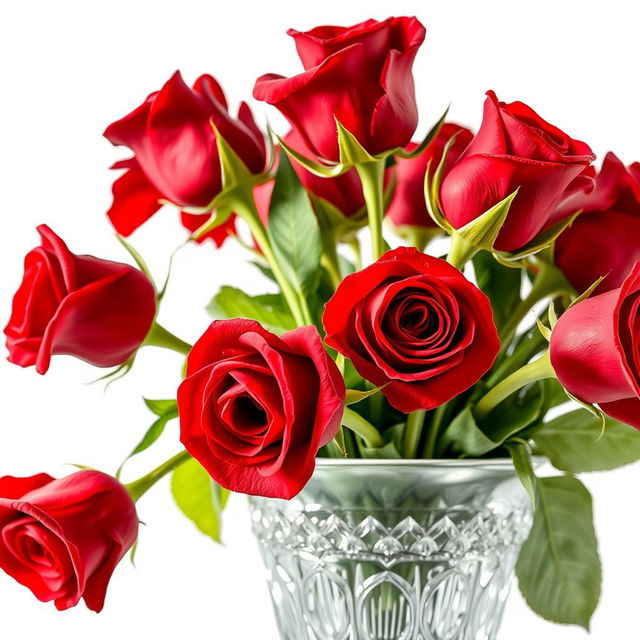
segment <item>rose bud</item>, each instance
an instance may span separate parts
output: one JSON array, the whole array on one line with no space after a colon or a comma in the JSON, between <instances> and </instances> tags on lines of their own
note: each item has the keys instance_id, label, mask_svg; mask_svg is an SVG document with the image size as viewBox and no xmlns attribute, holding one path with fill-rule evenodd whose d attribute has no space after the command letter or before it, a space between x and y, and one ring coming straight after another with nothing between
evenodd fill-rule
<instances>
[{"instance_id":1,"label":"rose bud","mask_svg":"<svg viewBox=\"0 0 640 640\"><path fill-rule=\"evenodd\" d=\"M394 192L387 213L387 219L395 227L399 229L406 227L429 228L437 228L428 212L425 197L425 176L428 165L433 174L440 162L445 146L452 136L456 136L447 154L444 169L445 176L472 140L473 134L469 129L452 123L445 123L436 136L422 153L415 157L411 158L396 157L395 177L396 179ZM406 150L411 152L417 147L417 143L411 143Z\"/></svg>"},{"instance_id":2,"label":"rose bud","mask_svg":"<svg viewBox=\"0 0 640 640\"><path fill-rule=\"evenodd\" d=\"M248 494L290 499L302 489L313 473L317 451L334 438L340 426L345 398L345 385L339 370L325 350L316 328L308 326L290 331L279 337L267 331L256 321L236 319L213 322L201 338L197 341L187 359L187 377L178 390L181 440L188 452L204 466L215 481L229 490Z\"/></svg>"},{"instance_id":3,"label":"rose bud","mask_svg":"<svg viewBox=\"0 0 640 640\"><path fill-rule=\"evenodd\" d=\"M445 177L441 187L440 198L444 216L458 230L519 189L495 244L495 248L502 251L515 252L523 248L547 226L560 200L565 198L575 189L584 190L583 171L595 157L587 144L573 139L556 127L546 122L528 106L520 102L508 104L498 101L494 92L489 91L485 102L483 122L478 132L460 159Z\"/></svg>"},{"instance_id":4,"label":"rose bud","mask_svg":"<svg viewBox=\"0 0 640 640\"><path fill-rule=\"evenodd\" d=\"M130 265L72 253L63 241L48 226L42 225L37 228L41 238L41 245L28 253L25 259L23 280L13 299L12 315L5 331L10 362L25 367L35 365L38 373L45 374L49 367L51 356L55 354L73 355L98 367L110 367L123 364L133 355L147 336L156 315L156 297L154 286L144 274Z\"/></svg>"},{"instance_id":5,"label":"rose bud","mask_svg":"<svg viewBox=\"0 0 640 640\"><path fill-rule=\"evenodd\" d=\"M475 384L492 365L498 353L500 346L489 299L457 269L443 260L422 253L413 248L402 247L385 253L378 261L361 271L346 277L326 306L323 318L326 335L325 342L350 359L359 373L375 385L383 386L382 392L393 407L406 413L421 409L429 410L446 402Z\"/></svg>"},{"instance_id":6,"label":"rose bud","mask_svg":"<svg viewBox=\"0 0 640 640\"><path fill-rule=\"evenodd\" d=\"M640 429L640 262L636 262L621 287L586 299L569 308L560 318L552 332L550 344L551 363L561 384L574 396L585 403L598 404L603 411L611 417Z\"/></svg>"},{"instance_id":7,"label":"rose bud","mask_svg":"<svg viewBox=\"0 0 640 640\"><path fill-rule=\"evenodd\" d=\"M640 258L640 163L634 163L628 168L612 153L608 153L596 178L596 187L591 193L572 199L568 206L563 204L563 209L583 210L571 227L564 231L556 241L554 255L555 261L572 285L580 292L585 291L600 277L604 277L596 292L603 292L620 287L633 266Z\"/></svg>"},{"instance_id":8,"label":"rose bud","mask_svg":"<svg viewBox=\"0 0 640 640\"><path fill-rule=\"evenodd\" d=\"M83 597L88 608L96 612L102 611L109 581L116 566L135 542L138 532L138 519L133 501L124 487L113 478L100 472L85 470L61 479L55 479L44 473L25 478L0 477L0 567L18 582L31 590L38 600L45 602L54 601L57 610L65 610L75 606Z\"/></svg>"},{"instance_id":9,"label":"rose bud","mask_svg":"<svg viewBox=\"0 0 640 640\"><path fill-rule=\"evenodd\" d=\"M127 170L113 185L113 203L108 215L117 232L125 236L129 235L162 207L163 201L171 202L178 207L195 208L207 207L222 188L222 176L214 126L252 173L259 174L265 170L266 150L264 137L255 124L250 109L245 103L241 104L237 120L230 116L223 90L210 75L201 75L190 89L177 71L161 90L150 95L145 102L128 115L108 126L104 134L112 144L128 146L135 154L133 158L115 164L113 168Z\"/></svg>"},{"instance_id":10,"label":"rose bud","mask_svg":"<svg viewBox=\"0 0 640 640\"><path fill-rule=\"evenodd\" d=\"M414 58L425 37L425 29L415 17L388 18L382 22L370 20L351 27L322 26L307 32L288 30L294 41L305 72L291 78L270 74L258 78L254 90L254 98L276 106L305 139L306 144L316 156L332 161L339 161L339 152L335 118L348 130L369 153L376 154L407 146L417 125L418 116L412 72Z\"/></svg>"}]
</instances>

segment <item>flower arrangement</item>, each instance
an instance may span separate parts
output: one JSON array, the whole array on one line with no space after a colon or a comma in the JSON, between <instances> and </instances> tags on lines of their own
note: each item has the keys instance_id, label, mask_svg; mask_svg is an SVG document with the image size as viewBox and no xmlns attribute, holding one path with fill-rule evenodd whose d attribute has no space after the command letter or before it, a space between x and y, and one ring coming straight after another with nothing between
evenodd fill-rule
<instances>
[{"instance_id":1,"label":"flower arrangement","mask_svg":"<svg viewBox=\"0 0 640 640\"><path fill-rule=\"evenodd\" d=\"M28 253L5 333L10 362L47 374L53 356L70 355L107 369L112 379L128 373L141 347L173 348L187 358L174 398L145 401L156 418L129 457L151 448L172 419L179 419L182 450L143 477L121 484L122 465L113 476L85 468L61 480L45 475L0 478L0 567L39 598L67 610L83 599L90 610L101 611L111 573L135 543L139 524L135 503L163 476L172 473L175 499L187 517L216 540L229 492L283 499L296 497L313 474L317 457L357 459L510 458L535 508L534 526L516 567L521 590L533 610L550 620L587 626L600 596L600 570L590 496L575 474L614 468L640 459L640 391L640 164L626 166L611 152L596 171L593 152L520 102L503 103L489 90L478 132L447 121L445 113L421 142L412 140L419 120L411 66L426 34L417 18L389 18L344 28L325 26L306 32L290 30L304 70L290 79L270 73L256 80L253 97L276 107L291 125L281 136L259 127L246 103L232 116L221 86L206 74L189 87L177 71L162 88L104 131L109 142L129 148L134 155L117 163L109 219L137 267L73 253L47 225L39 227L40 245ZM229 285L220 288L209 307L215 319L192 346L156 322L166 286L158 287L144 261L126 239L158 210L175 207L191 241L216 245L238 240L270 284L268 293L253 297ZM537 478L532 456L546 456L561 475ZM445 237L450 241L444 258L432 254Z\"/></svg>"}]
</instances>

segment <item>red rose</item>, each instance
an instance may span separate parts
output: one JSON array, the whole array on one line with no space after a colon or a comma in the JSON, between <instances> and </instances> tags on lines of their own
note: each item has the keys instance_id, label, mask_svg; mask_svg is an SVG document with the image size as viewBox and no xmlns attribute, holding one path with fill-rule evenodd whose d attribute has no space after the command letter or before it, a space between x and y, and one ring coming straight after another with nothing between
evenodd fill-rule
<instances>
[{"instance_id":1,"label":"red rose","mask_svg":"<svg viewBox=\"0 0 640 640\"><path fill-rule=\"evenodd\" d=\"M551 362L559 380L569 392L583 402L599 405L603 411L612 417L640 429L640 262L637 262L620 288L585 299L567 310L560 318L552 332L550 346Z\"/></svg>"},{"instance_id":2,"label":"red rose","mask_svg":"<svg viewBox=\"0 0 640 640\"><path fill-rule=\"evenodd\" d=\"M417 18L388 18L382 22L371 20L348 28L329 26L318 27L308 32L287 31L295 40L298 53L305 70L302 74L289 78L269 73L258 79L254 89L254 97L277 107L305 140L316 156L335 161L339 159L337 134L335 118L354 135L363 147L372 155L408 145L417 124L418 116L412 72L414 58L425 37L425 30Z\"/></svg>"},{"instance_id":3,"label":"red rose","mask_svg":"<svg viewBox=\"0 0 640 640\"><path fill-rule=\"evenodd\" d=\"M136 540L138 531L138 520L134 504L125 488L112 477L96 471L81 471L62 479L55 479L45 474L24 478L0 477L0 567L22 585L28 587L39 600L45 602L54 601L57 610L65 610L76 605L83 597L88 608L96 612L102 611L109 581L115 568Z\"/></svg>"},{"instance_id":4,"label":"red rose","mask_svg":"<svg viewBox=\"0 0 640 640\"><path fill-rule=\"evenodd\" d=\"M61 238L45 225L38 226L42 244L26 255L23 281L14 297L11 319L5 329L10 361L23 367L35 365L38 373L45 374L53 354L73 355L99 367L109 367L123 364L139 347L149 332L156 313L156 298L153 285L143 273L129 265L71 253Z\"/></svg>"},{"instance_id":5,"label":"red rose","mask_svg":"<svg viewBox=\"0 0 640 640\"><path fill-rule=\"evenodd\" d=\"M576 220L555 242L555 261L572 285L579 291L586 291L600 276L606 276L596 291L603 292L620 287L633 266L640 258L640 163L635 163L627 168L613 153L609 153L604 160L602 168L596 178L596 186L592 193L571 200L562 207L566 210L584 211Z\"/></svg>"},{"instance_id":6,"label":"red rose","mask_svg":"<svg viewBox=\"0 0 640 640\"><path fill-rule=\"evenodd\" d=\"M169 201L180 207L206 207L222 189L222 178L213 123L224 138L252 172L258 174L265 170L266 151L264 138L254 121L249 108L245 103L241 104L237 121L230 117L223 90L210 75L202 75L190 89L177 71L160 91L150 95L143 104L122 119L110 125L103 134L114 144L127 146L135 153L134 158L117 163L112 168L128 170L113 185L114 202L107 215L118 232L127 237L162 206L162 201Z\"/></svg>"},{"instance_id":7,"label":"red rose","mask_svg":"<svg viewBox=\"0 0 640 640\"><path fill-rule=\"evenodd\" d=\"M528 106L520 102L508 104L499 101L491 90L485 103L483 122L478 132L465 152L443 181L440 196L443 212L448 221L456 228L461 228L519 188L519 192L512 204L509 213L495 245L498 250L516 251L522 248L547 226L560 200L567 197L572 189L584 189L583 171L595 157L587 144L573 139L556 127L546 122Z\"/></svg>"},{"instance_id":8,"label":"red rose","mask_svg":"<svg viewBox=\"0 0 640 640\"><path fill-rule=\"evenodd\" d=\"M415 227L430 228L437 227L428 212L425 199L425 174L429 164L433 173L439 164L445 146L452 136L457 135L448 152L444 169L445 176L469 144L473 137L472 132L468 129L452 123L444 123L438 134L421 154L413 158L407 158L396 157L396 163L395 172L396 182L392 200L387 211L387 219L396 227L410 226ZM407 151L412 151L417 147L416 143L412 143L407 147Z\"/></svg>"},{"instance_id":9,"label":"red rose","mask_svg":"<svg viewBox=\"0 0 640 640\"><path fill-rule=\"evenodd\" d=\"M233 491L256 495L290 499L302 489L314 470L317 451L335 437L341 422L345 392L344 382L338 368L326 352L315 327L302 327L278 337L264 329L256 321L235 319L213 322L194 346L187 360L187 377L178 390L181 436L185 448L205 467L216 482Z\"/></svg>"},{"instance_id":10,"label":"red rose","mask_svg":"<svg viewBox=\"0 0 640 640\"><path fill-rule=\"evenodd\" d=\"M476 383L494 362L500 347L489 299L458 270L441 259L423 254L413 248L402 248L386 252L377 262L363 270L345 278L327 304L323 319L326 332L326 343L350 359L363 377L377 385L385 385L382 392L393 406L406 413L421 409L429 410L446 402Z\"/></svg>"}]
</instances>

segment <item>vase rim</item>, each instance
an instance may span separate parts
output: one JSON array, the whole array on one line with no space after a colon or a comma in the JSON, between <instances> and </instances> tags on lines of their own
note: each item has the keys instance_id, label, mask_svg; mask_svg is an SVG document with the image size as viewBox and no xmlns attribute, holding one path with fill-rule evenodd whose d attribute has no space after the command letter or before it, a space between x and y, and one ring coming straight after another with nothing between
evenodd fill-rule
<instances>
[{"instance_id":1,"label":"vase rim","mask_svg":"<svg viewBox=\"0 0 640 640\"><path fill-rule=\"evenodd\" d=\"M316 458L316 466L324 468L337 467L403 467L426 468L464 468L505 469L513 469L512 458L506 458L476 459L395 459L355 458ZM542 456L532 456L532 462L535 467L540 467L548 460Z\"/></svg>"}]
</instances>

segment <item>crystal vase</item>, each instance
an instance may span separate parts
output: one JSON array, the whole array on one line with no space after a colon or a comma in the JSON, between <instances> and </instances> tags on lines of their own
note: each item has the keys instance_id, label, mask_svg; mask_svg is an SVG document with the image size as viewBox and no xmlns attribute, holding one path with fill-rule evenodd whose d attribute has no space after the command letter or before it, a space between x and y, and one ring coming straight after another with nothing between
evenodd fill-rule
<instances>
[{"instance_id":1,"label":"crystal vase","mask_svg":"<svg viewBox=\"0 0 640 640\"><path fill-rule=\"evenodd\" d=\"M351 460L320 459L313 477L300 495L290 501L252 497L251 504L253 529L262 551L281 640L493 640L498 633L520 546L527 537L532 522L528 497L519 483L510 460L423 461Z\"/></svg>"}]
</instances>

